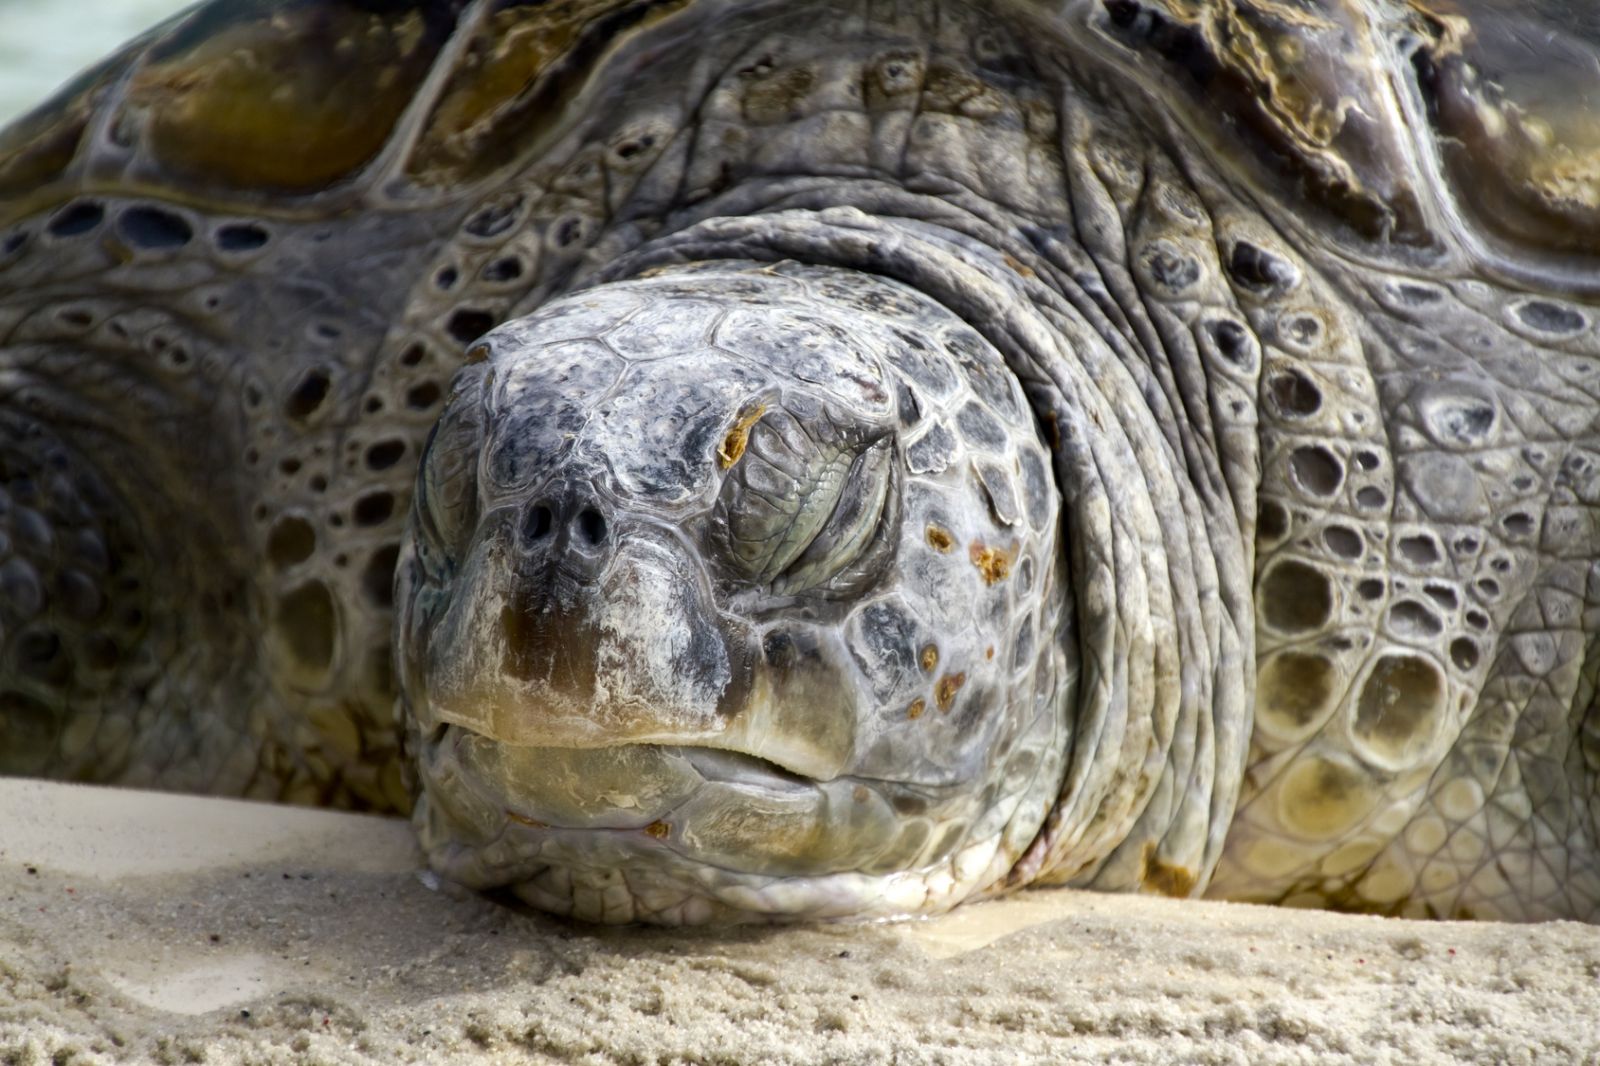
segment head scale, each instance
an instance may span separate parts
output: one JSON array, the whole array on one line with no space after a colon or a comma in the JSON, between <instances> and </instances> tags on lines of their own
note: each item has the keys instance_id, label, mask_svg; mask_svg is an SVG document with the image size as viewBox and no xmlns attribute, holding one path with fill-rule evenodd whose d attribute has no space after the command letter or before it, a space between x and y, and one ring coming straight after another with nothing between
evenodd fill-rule
<instances>
[{"instance_id":1,"label":"head scale","mask_svg":"<svg viewBox=\"0 0 1600 1066\"><path fill-rule=\"evenodd\" d=\"M1020 389L994 350L938 303L890 281L828 268L717 262L609 284L559 300L490 334L461 378L424 458L400 572L398 649L423 793L418 816L434 865L475 886L509 885L538 905L600 920L691 921L746 916L906 913L942 907L1001 878L1032 837L1060 784L1060 717L1070 673L1060 644L1055 492Z\"/></svg>"}]
</instances>

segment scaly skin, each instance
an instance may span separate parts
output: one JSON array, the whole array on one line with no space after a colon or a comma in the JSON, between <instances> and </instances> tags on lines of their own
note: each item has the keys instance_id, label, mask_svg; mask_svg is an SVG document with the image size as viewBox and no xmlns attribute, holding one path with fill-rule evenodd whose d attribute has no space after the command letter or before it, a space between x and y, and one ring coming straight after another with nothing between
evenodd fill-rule
<instances>
[{"instance_id":1,"label":"scaly skin","mask_svg":"<svg viewBox=\"0 0 1600 1066\"><path fill-rule=\"evenodd\" d=\"M1594 713L1595 345L1584 283L1594 223L1559 182L1561 167L1511 105L1463 73L1494 61L1495 23L1270 3L1003 5L620 4L371 16L330 2L279 16L201 14L140 60L115 60L0 147L0 768L385 809L407 808L400 731L419 760L417 820L433 862L448 874L594 920L688 921L925 911L1028 883L1066 883L1447 916L1593 918L1600 905L1600 715ZM857 568L824 611L751 552L779 527L738 525L761 441L799 432L826 448L783 472L801 485L839 456L892 455L893 550L823 554L820 583ZM757 684L663 694L694 669L629 628L654 613L736 651L739 625L834 646L804 696L761 704ZM804 371L779 328L663 359L626 335L717 337L745 299L842 330ZM963 329L953 386L917 380L905 335L938 351ZM779 691L808 674L764 639L743 669ZM263 91L270 62L233 62L242 45L304 66L288 98ZM659 454L681 454L668 507L635 475ZM497 481L489 443L508 434L525 450L517 476ZM903 802L932 767L959 767L929 808ZM588 553L609 560L567 592L547 577ZM1041 560L1031 584L995 561L995 540ZM698 788L700 807L645 802L668 779ZM845 347L883 394L847 400ZM828 795L833 810L750 799L760 790ZM391 573L399 559L399 685L390 663ZM1048 456L1054 490L1030 495L1029 458ZM530 412L583 412L557 437ZM353 65L335 39L356 31L372 61ZM1452 144L1477 145L1470 190Z\"/></svg>"}]
</instances>

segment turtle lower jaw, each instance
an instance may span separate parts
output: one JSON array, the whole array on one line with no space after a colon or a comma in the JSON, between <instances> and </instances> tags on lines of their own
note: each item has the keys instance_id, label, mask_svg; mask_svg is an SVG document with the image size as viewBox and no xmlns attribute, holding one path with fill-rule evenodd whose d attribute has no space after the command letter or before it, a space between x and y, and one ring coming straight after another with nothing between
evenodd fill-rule
<instances>
[{"instance_id":1,"label":"turtle lower jaw","mask_svg":"<svg viewBox=\"0 0 1600 1066\"><path fill-rule=\"evenodd\" d=\"M512 743L449 724L436 728L428 742L431 761L445 759L506 798L505 815L515 823L542 828L639 830L661 821L707 782L772 792L799 793L827 782L753 753L710 745L626 742L602 747Z\"/></svg>"},{"instance_id":2,"label":"turtle lower jaw","mask_svg":"<svg viewBox=\"0 0 1600 1066\"><path fill-rule=\"evenodd\" d=\"M422 768L427 785L412 816L430 867L445 879L477 890L503 890L538 909L588 922L681 925L827 919L883 920L941 911L997 882L1015 859L998 834L969 839L947 852L913 823L856 823L829 817L842 809L888 810L882 799L860 798L866 785L796 781L784 771L747 758L701 748L655 753L711 763L711 767L733 768L736 783L708 779L689 802L641 824L644 814L595 819L586 825L557 824L529 815L526 802L488 802L483 785L460 775L460 765L437 777L438 766ZM750 784L757 779L790 787L771 790ZM785 790L793 808L773 809Z\"/></svg>"},{"instance_id":3,"label":"turtle lower jaw","mask_svg":"<svg viewBox=\"0 0 1600 1066\"><path fill-rule=\"evenodd\" d=\"M679 924L817 919L881 919L941 911L1000 882L1028 837L1007 838L1010 813L987 810L983 796L964 787L951 790L844 775L816 780L754 755L689 744L624 744L600 749L505 744L462 728L442 726L427 734L416 763L423 788L413 815L428 863L443 878L473 889L507 891L539 909L593 922Z\"/></svg>"}]
</instances>

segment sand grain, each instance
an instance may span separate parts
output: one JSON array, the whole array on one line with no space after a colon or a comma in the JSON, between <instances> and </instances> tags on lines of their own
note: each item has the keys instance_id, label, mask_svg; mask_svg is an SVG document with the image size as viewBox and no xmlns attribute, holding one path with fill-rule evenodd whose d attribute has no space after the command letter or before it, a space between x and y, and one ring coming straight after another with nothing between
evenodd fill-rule
<instances>
[{"instance_id":1,"label":"sand grain","mask_svg":"<svg viewBox=\"0 0 1600 1066\"><path fill-rule=\"evenodd\" d=\"M933 922L689 933L573 926L423 883L404 823L246 804L0 780L0 982L0 1062L406 1063L410 1062L981 1063L1600 1063L1600 930L1567 922L1534 926L1408 922L1244 906L1051 891L975 906ZM250 833L266 843L252 856Z\"/></svg>"}]
</instances>

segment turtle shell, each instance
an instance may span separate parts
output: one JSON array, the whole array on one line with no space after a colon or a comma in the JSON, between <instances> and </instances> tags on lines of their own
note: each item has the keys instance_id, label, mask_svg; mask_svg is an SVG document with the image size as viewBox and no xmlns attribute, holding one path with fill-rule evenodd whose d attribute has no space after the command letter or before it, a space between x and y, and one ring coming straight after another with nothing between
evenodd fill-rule
<instances>
[{"instance_id":1,"label":"turtle shell","mask_svg":"<svg viewBox=\"0 0 1600 1066\"><path fill-rule=\"evenodd\" d=\"M1454 243L1496 260L1501 273L1532 274L1581 288L1600 249L1600 128L1592 102L1600 88L1600 14L1570 0L1412 0L1404 6L1352 0L1103 0L1088 20L1117 42L1137 81L1159 81L1191 130L1210 140L1211 155L1232 162L1245 178L1294 205L1296 213L1321 210L1321 237L1344 233L1412 259L1432 260Z\"/></svg>"},{"instance_id":2,"label":"turtle shell","mask_svg":"<svg viewBox=\"0 0 1600 1066\"><path fill-rule=\"evenodd\" d=\"M75 79L50 101L0 134L0 225L64 198L64 191L153 190L202 204L286 211L309 200L348 199L371 190L423 200L481 181L548 144L625 39L689 6L689 0L500 0L482 5L456 0L217 0L175 17ZM1588 103L1600 87L1600 16L1568 0L1412 0L1404 9L1344 0L1104 0L1091 4L1027 4L1060 24L1084 19L1140 64L1136 78L1165 80L1167 100L1193 102L1192 126L1220 141L1218 153L1289 185L1293 197L1324 208L1332 222L1364 239L1429 249L1462 217L1475 238L1508 245L1529 256L1588 257L1600 243L1600 128ZM1437 159L1451 195L1440 203L1436 169L1417 158Z\"/></svg>"},{"instance_id":3,"label":"turtle shell","mask_svg":"<svg viewBox=\"0 0 1600 1066\"><path fill-rule=\"evenodd\" d=\"M1567 0L1433 0L1415 5L1416 38L1410 56L1424 113L1451 188L1461 206L1496 240L1588 256L1600 252L1600 110L1600 8Z\"/></svg>"},{"instance_id":4,"label":"turtle shell","mask_svg":"<svg viewBox=\"0 0 1600 1066\"><path fill-rule=\"evenodd\" d=\"M349 201L378 187L387 195L427 200L434 191L452 192L539 148L622 40L684 6L687 0L573 0L548 4L509 0L477 5L458 0L216 0L173 18L73 80L50 100L0 134L0 225L59 201L70 192L151 190L206 206L238 206L288 213L326 200Z\"/></svg>"}]
</instances>

